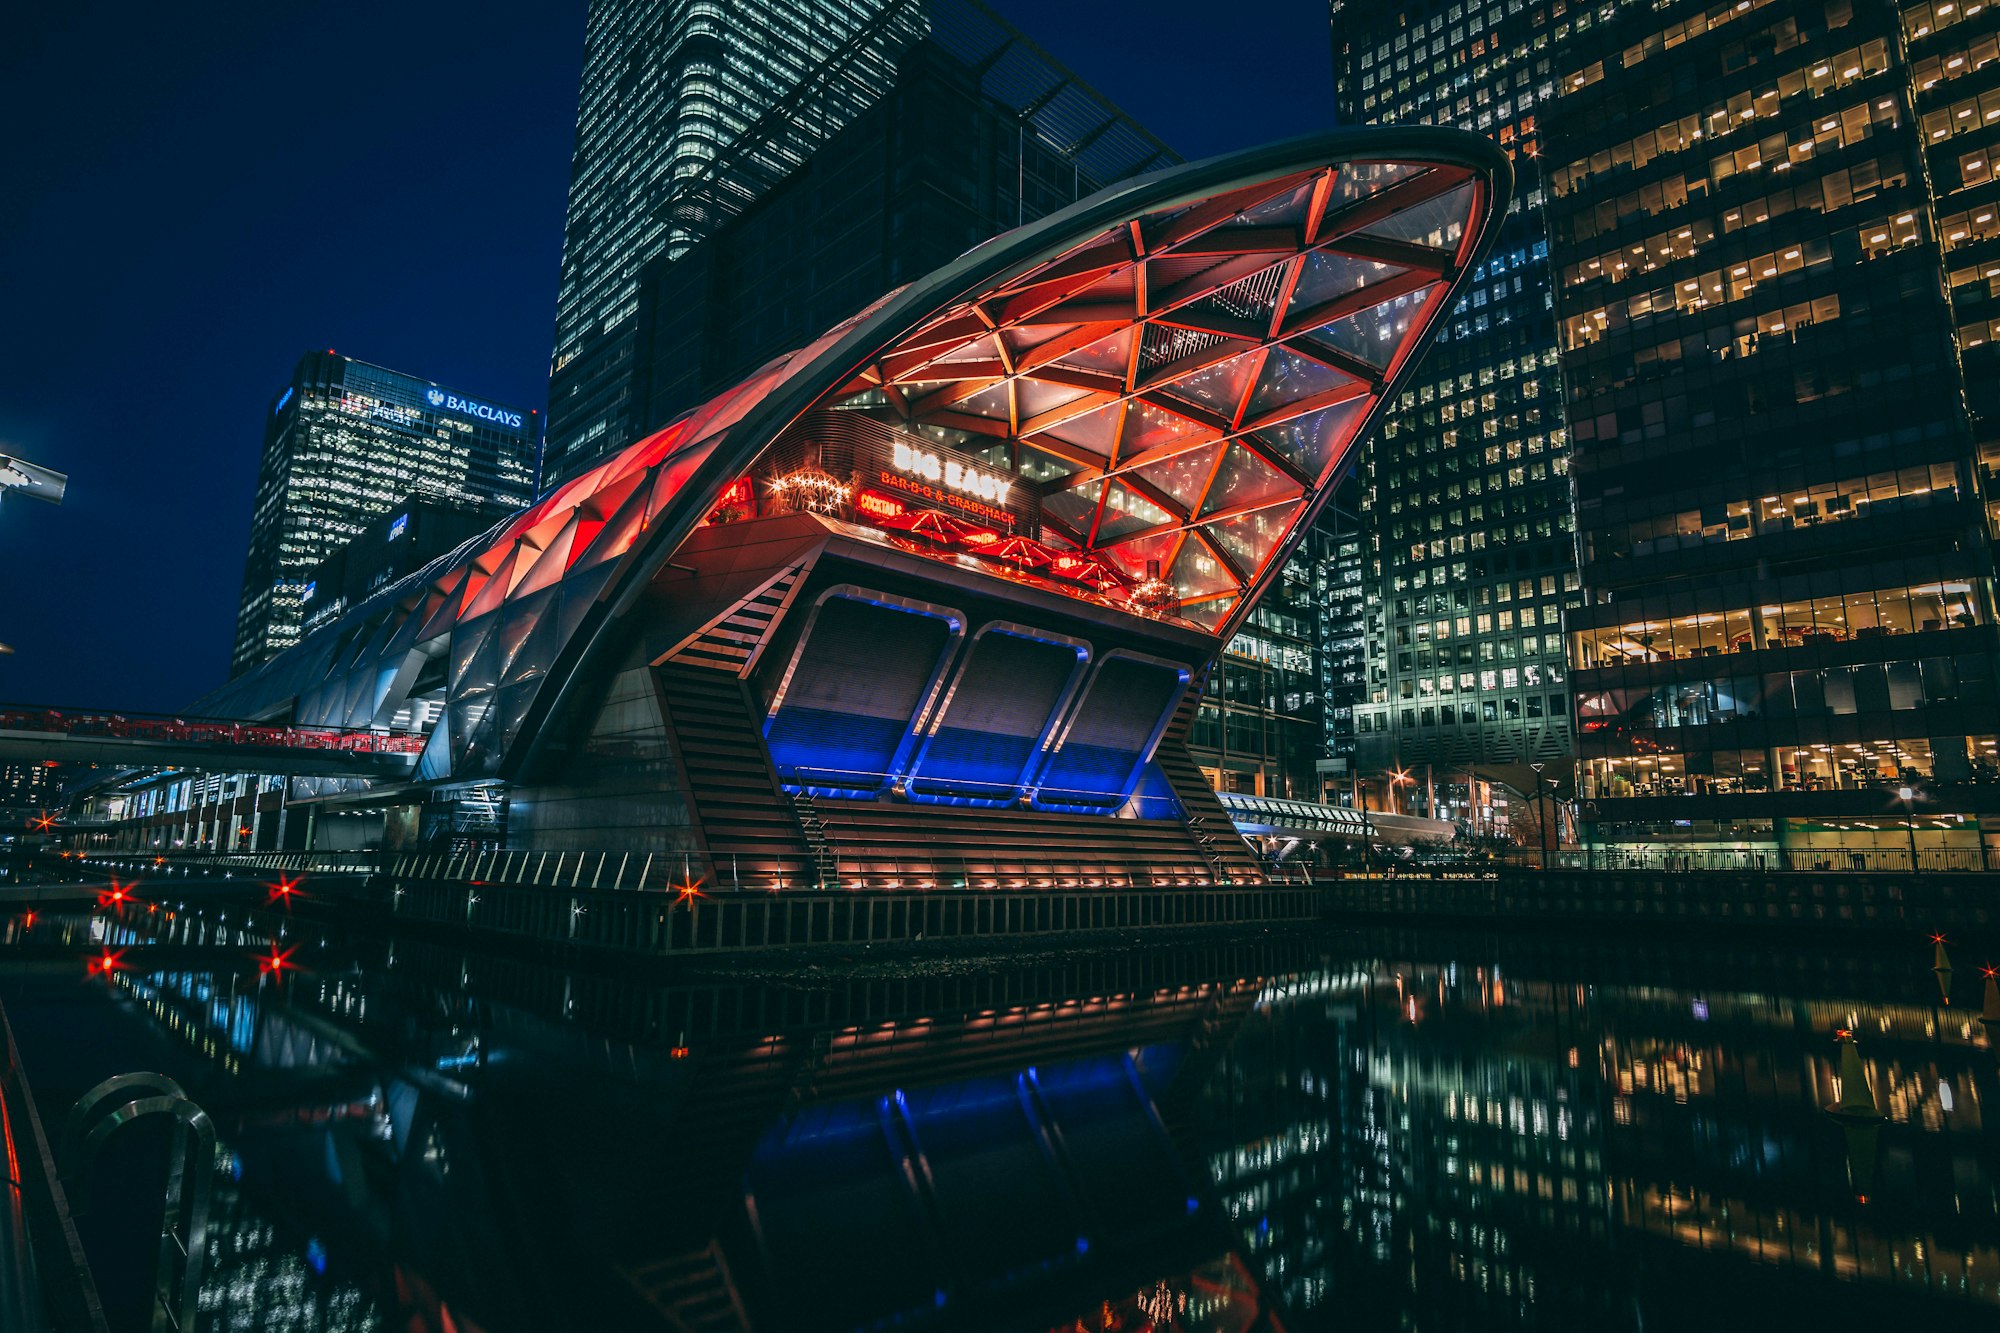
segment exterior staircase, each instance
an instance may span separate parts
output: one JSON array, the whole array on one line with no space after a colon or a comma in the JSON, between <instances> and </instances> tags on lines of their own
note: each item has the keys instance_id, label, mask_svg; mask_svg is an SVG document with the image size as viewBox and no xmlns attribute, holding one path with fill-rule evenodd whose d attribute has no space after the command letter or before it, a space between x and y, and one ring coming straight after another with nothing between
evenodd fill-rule
<instances>
[{"instance_id":1,"label":"exterior staircase","mask_svg":"<svg viewBox=\"0 0 2000 1333\"><path fill-rule=\"evenodd\" d=\"M1234 823L1189 753L1186 741L1200 703L1199 692L1190 688L1157 746L1156 760L1181 805L1187 827L1209 865L1215 883L1254 883L1261 875L1257 857L1236 830Z\"/></svg>"},{"instance_id":2,"label":"exterior staircase","mask_svg":"<svg viewBox=\"0 0 2000 1333\"><path fill-rule=\"evenodd\" d=\"M676 1333L747 1333L749 1325L720 1249L712 1242L703 1246L624 1268L624 1276L647 1302L657 1310Z\"/></svg>"},{"instance_id":3,"label":"exterior staircase","mask_svg":"<svg viewBox=\"0 0 2000 1333\"><path fill-rule=\"evenodd\" d=\"M839 888L838 858L814 797L810 792L801 791L790 796L797 821L818 872L818 886L824 889Z\"/></svg>"},{"instance_id":4,"label":"exterior staircase","mask_svg":"<svg viewBox=\"0 0 2000 1333\"><path fill-rule=\"evenodd\" d=\"M801 822L781 790L764 751L760 728L743 684L734 675L704 667L670 664L658 668L669 724L712 862L716 882L734 887L796 887L812 881L819 867L802 834Z\"/></svg>"}]
</instances>

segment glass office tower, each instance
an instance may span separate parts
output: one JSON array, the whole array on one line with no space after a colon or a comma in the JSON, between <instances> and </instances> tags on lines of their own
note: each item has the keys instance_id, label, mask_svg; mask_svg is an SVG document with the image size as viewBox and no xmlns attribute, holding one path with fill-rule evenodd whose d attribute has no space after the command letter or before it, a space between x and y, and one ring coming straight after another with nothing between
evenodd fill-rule
<instances>
[{"instance_id":1,"label":"glass office tower","mask_svg":"<svg viewBox=\"0 0 2000 1333\"><path fill-rule=\"evenodd\" d=\"M926 6L914 0L638 0L592 0L588 21L553 349L547 474L559 478L638 435L628 383L640 269L657 254L677 254L798 166L814 148L874 101L892 80L895 56L923 34Z\"/></svg>"},{"instance_id":2,"label":"glass office tower","mask_svg":"<svg viewBox=\"0 0 2000 1333\"><path fill-rule=\"evenodd\" d=\"M307 353L268 410L231 665L232 679L300 640L305 590L313 568L408 496L425 496L503 512L531 502L540 418L536 412L469 397L421 378L329 352Z\"/></svg>"},{"instance_id":3,"label":"glass office tower","mask_svg":"<svg viewBox=\"0 0 2000 1333\"><path fill-rule=\"evenodd\" d=\"M950 22L975 16L960 6L932 5L932 35L904 53L883 95L747 208L677 255L664 252L646 265L638 282L635 349L627 374L634 417L644 430L655 429L893 289L944 265L991 236L1042 218L1120 179L1177 163L1180 158L1081 79L996 21Z\"/></svg>"},{"instance_id":4,"label":"glass office tower","mask_svg":"<svg viewBox=\"0 0 2000 1333\"><path fill-rule=\"evenodd\" d=\"M1331 0L1335 80L1342 121L1449 124L1491 136L1511 152L1518 180L1501 239L1367 450L1359 509L1366 567L1366 695L1355 711L1358 794L1379 804L1392 771L1430 767L1432 781L1414 780L1397 799L1401 810L1455 820L1469 833L1500 833L1502 816L1483 795L1494 778L1524 787L1535 762L1566 764L1572 750L1569 691L1559 623L1577 588L1556 342L1549 293L1539 119L1554 92L1551 42L1562 6L1547 0L1424 0L1403 7ZM1433 790L1438 809L1412 809Z\"/></svg>"},{"instance_id":5,"label":"glass office tower","mask_svg":"<svg viewBox=\"0 0 2000 1333\"><path fill-rule=\"evenodd\" d=\"M1992 17L1979 5L1750 0L1631 6L1576 30L1558 49L1559 97L1544 144L1587 606L1569 624L1582 752L1581 797L1587 837L1616 855L1685 851L1722 864L1782 856L1818 865L1937 866L1977 857L2000 804L2000 733L1987 476L1993 454L1989 342L1994 197L1989 149L2000 132Z\"/></svg>"}]
</instances>

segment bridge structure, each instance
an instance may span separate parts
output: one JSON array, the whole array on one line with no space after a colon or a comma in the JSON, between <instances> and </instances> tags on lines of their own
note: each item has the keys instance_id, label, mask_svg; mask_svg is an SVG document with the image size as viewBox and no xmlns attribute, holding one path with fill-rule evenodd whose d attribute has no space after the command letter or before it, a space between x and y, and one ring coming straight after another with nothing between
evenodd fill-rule
<instances>
[{"instance_id":1,"label":"bridge structure","mask_svg":"<svg viewBox=\"0 0 2000 1333\"><path fill-rule=\"evenodd\" d=\"M266 746L294 819L265 821L267 792L180 790L167 800L129 783L89 837L99 849L189 848L505 852L572 869L646 857L692 884L777 894L799 889L1091 891L1262 888L1270 875L1194 762L1187 745L1205 675L1327 500L1493 241L1513 180L1506 156L1488 141L1456 130L1394 127L1324 133L1140 176L975 248L550 492L523 513L356 605L285 653L198 702L195 709L316 739ZM233 732L197 759L255 771ZM388 737L381 751L339 742L348 734Z\"/></svg>"},{"instance_id":2,"label":"bridge structure","mask_svg":"<svg viewBox=\"0 0 2000 1333\"><path fill-rule=\"evenodd\" d=\"M53 762L126 767L168 767L299 775L405 778L413 771L424 738L363 728L314 726L116 711L59 708L0 703L0 762Z\"/></svg>"}]
</instances>

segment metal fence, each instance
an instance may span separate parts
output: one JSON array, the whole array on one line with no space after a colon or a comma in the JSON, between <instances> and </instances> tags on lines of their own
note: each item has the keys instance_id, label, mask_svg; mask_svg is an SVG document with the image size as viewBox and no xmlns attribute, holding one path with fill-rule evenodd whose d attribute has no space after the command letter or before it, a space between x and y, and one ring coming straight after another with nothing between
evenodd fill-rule
<instances>
[{"instance_id":1,"label":"metal fence","mask_svg":"<svg viewBox=\"0 0 2000 1333\"><path fill-rule=\"evenodd\" d=\"M861 858L833 852L822 877L809 872L790 877L743 865L739 858L688 852L495 851L403 854L389 857L382 868L398 879L423 879L568 888L674 892L765 892L802 889L1072 889L1208 887L1232 883L1211 873L1166 872L1124 863L1088 860L1049 863L1023 873L996 870L983 861L949 857L890 857L872 852ZM1253 882L1259 884L1300 884L1312 882L1306 869L1266 866Z\"/></svg>"}]
</instances>

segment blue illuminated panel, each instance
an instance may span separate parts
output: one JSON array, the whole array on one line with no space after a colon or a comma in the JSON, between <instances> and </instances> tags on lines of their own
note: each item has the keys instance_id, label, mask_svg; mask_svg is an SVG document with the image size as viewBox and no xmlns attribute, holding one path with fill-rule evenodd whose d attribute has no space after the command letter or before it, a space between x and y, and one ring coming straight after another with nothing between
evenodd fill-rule
<instances>
[{"instance_id":1,"label":"blue illuminated panel","mask_svg":"<svg viewBox=\"0 0 2000 1333\"><path fill-rule=\"evenodd\" d=\"M773 764L784 783L832 791L869 792L879 790L894 772L920 710L929 699L946 658L962 634L962 621L948 612L886 598L877 600L856 590L829 595L819 604L766 724L766 738Z\"/></svg>"},{"instance_id":2,"label":"blue illuminated panel","mask_svg":"<svg viewBox=\"0 0 2000 1333\"><path fill-rule=\"evenodd\" d=\"M1100 661L1056 748L1036 782L1036 805L1043 809L1100 811L1124 804L1191 676L1187 667L1115 651Z\"/></svg>"},{"instance_id":3,"label":"blue illuminated panel","mask_svg":"<svg viewBox=\"0 0 2000 1333\"><path fill-rule=\"evenodd\" d=\"M912 767L908 789L913 799L949 799L965 803L1000 805L1016 800L1062 705L1067 701L1089 656L1088 645L1041 635L1023 627L992 625L981 628L943 706L941 718Z\"/></svg>"}]
</instances>

